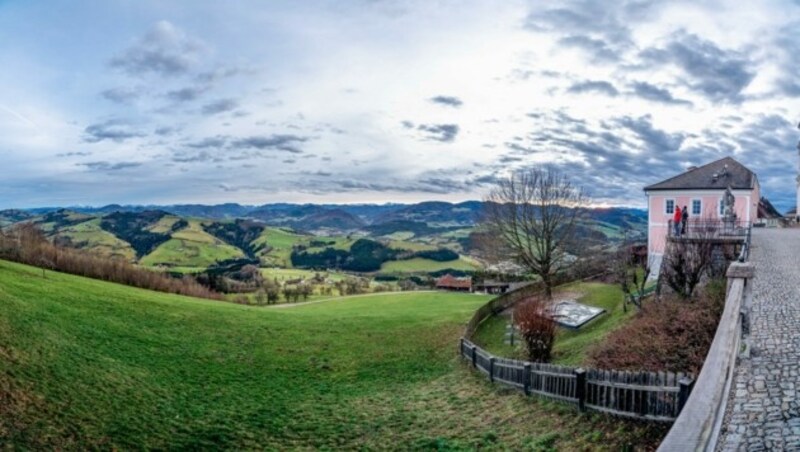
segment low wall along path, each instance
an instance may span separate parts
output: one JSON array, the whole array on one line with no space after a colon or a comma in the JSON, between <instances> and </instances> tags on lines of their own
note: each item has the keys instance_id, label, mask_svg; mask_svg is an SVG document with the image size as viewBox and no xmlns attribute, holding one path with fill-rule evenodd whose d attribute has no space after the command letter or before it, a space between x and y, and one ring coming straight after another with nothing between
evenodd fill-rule
<instances>
[{"instance_id":1,"label":"low wall along path","mask_svg":"<svg viewBox=\"0 0 800 452\"><path fill-rule=\"evenodd\" d=\"M755 267L752 295L748 308L750 332L748 340L751 348L750 357L741 357L736 367L729 397L725 419L717 446L717 450L800 450L800 405L797 394L800 384L800 229L753 229L751 260Z\"/></svg>"}]
</instances>

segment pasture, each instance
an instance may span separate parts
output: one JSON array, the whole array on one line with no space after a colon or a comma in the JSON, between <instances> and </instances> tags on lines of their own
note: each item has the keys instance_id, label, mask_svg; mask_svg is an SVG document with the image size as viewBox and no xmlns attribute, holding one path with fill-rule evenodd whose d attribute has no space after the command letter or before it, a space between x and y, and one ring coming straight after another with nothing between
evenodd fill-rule
<instances>
[{"instance_id":1,"label":"pasture","mask_svg":"<svg viewBox=\"0 0 800 452\"><path fill-rule=\"evenodd\" d=\"M602 416L579 414L567 406L524 398L512 392L498 390L459 361L456 354L456 342L472 312L489 298L484 296L446 293L403 293L343 299L289 309L256 308L163 294L51 272L43 278L41 269L0 261L0 430L0 442L13 449L263 449L465 449L486 448L531 450L602 448L615 451L628 444L653 444L653 427L623 422Z\"/></svg>"}]
</instances>

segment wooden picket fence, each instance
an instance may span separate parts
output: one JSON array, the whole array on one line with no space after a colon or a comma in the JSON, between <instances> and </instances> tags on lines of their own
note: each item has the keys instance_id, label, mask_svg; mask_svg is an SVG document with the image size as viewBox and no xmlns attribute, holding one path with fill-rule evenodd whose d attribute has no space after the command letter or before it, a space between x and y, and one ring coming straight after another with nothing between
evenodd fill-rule
<instances>
[{"instance_id":1,"label":"wooden picket fence","mask_svg":"<svg viewBox=\"0 0 800 452\"><path fill-rule=\"evenodd\" d=\"M494 356L463 337L460 342L460 355L492 381L521 391L528 395L536 395L577 405L581 411L588 409L613 415L651 421L672 422L678 417L692 389L694 382L692 375L683 373L659 372L632 372L577 368L509 359Z\"/></svg>"}]
</instances>

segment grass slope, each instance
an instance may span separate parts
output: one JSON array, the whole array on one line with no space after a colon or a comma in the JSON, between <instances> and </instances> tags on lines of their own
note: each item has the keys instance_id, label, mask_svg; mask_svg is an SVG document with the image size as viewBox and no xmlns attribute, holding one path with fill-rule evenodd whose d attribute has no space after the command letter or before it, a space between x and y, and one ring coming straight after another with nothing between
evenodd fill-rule
<instances>
[{"instance_id":1,"label":"grass slope","mask_svg":"<svg viewBox=\"0 0 800 452\"><path fill-rule=\"evenodd\" d=\"M234 258L244 257L243 251L224 242L212 236L203 230L199 220L190 220L187 227L172 234L172 238L159 246L152 252L140 260L141 265L165 265L183 267L199 267L204 268L218 261Z\"/></svg>"},{"instance_id":2,"label":"grass slope","mask_svg":"<svg viewBox=\"0 0 800 452\"><path fill-rule=\"evenodd\" d=\"M454 345L468 317L487 298L460 294L399 294L395 296L364 297L285 310L260 309L167 295L50 272L44 280L39 269L0 261L0 444L19 449L198 449L221 448L246 449L438 448L471 449L482 447L522 450L605 448L612 451L643 438L659 438L661 430L594 415L580 415L568 407L529 399L493 387L455 358Z\"/></svg>"},{"instance_id":3,"label":"grass slope","mask_svg":"<svg viewBox=\"0 0 800 452\"><path fill-rule=\"evenodd\" d=\"M380 271L384 273L397 273L434 272L449 269L471 271L477 269L476 265L463 257L455 261L440 262L428 259L416 258L405 260L385 262L382 266Z\"/></svg>"},{"instance_id":4,"label":"grass slope","mask_svg":"<svg viewBox=\"0 0 800 452\"><path fill-rule=\"evenodd\" d=\"M91 253L105 257L120 257L130 261L135 260L136 254L132 247L126 242L118 238L114 235L104 230L100 226L100 219L96 218L81 223L60 229L58 233L61 236L67 237L75 244Z\"/></svg>"},{"instance_id":5,"label":"grass slope","mask_svg":"<svg viewBox=\"0 0 800 452\"><path fill-rule=\"evenodd\" d=\"M572 330L565 328L559 328L553 351L553 362L557 364L576 366L585 364L587 353L591 346L600 342L610 333L621 326L635 314L633 307L629 307L627 313L623 311L621 290L617 285L598 283L575 283L560 287L559 291L574 292L583 294L576 300L583 304L604 308L606 312L578 330ZM523 358L524 354L520 343L513 347L505 343L506 327L510 321L510 317L504 316L496 316L488 319L481 324L476 334L475 341L491 352L501 356Z\"/></svg>"}]
</instances>

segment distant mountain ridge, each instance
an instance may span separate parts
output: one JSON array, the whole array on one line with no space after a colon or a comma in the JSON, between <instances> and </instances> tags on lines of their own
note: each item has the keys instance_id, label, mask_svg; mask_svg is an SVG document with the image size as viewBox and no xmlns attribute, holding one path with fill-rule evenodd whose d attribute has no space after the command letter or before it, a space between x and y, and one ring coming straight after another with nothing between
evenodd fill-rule
<instances>
[{"instance_id":1,"label":"distant mountain ridge","mask_svg":"<svg viewBox=\"0 0 800 452\"><path fill-rule=\"evenodd\" d=\"M480 201L469 201L458 203L430 201L412 204L342 204L301 204L279 203L259 205L244 205L233 203L213 205L191 204L161 205L122 205L114 204L101 207L85 207L18 209L0 211L0 224L18 222L34 216L64 210L91 215L103 215L116 212L135 213L157 210L181 217L199 218L215 220L250 219L261 221L268 225L292 228L299 231L316 231L325 230L345 232L369 229L386 224L425 224L429 228L451 229L458 227L472 227L478 222L484 203ZM589 218L593 220L634 229L644 229L647 220L646 209L618 207L588 209Z\"/></svg>"},{"instance_id":2,"label":"distant mountain ridge","mask_svg":"<svg viewBox=\"0 0 800 452\"><path fill-rule=\"evenodd\" d=\"M175 271L195 271L234 261L246 264L254 262L267 267L292 268L297 265L333 265L337 268L366 269L394 272L457 270L473 270L479 266L481 233L476 227L485 205L477 200L462 203L430 202L406 205L356 205L270 204L259 206L247 206L236 204L202 205L77 207L68 209L0 210L0 229L19 223L34 222L47 237L61 245L86 250L97 255L120 258L149 267L169 268ZM602 249L627 237L642 240L646 237L647 212L641 209L621 208L588 209L576 226L584 247ZM446 261L431 259L433 255L449 257ZM385 254L384 258L370 258L370 253Z\"/></svg>"}]
</instances>

